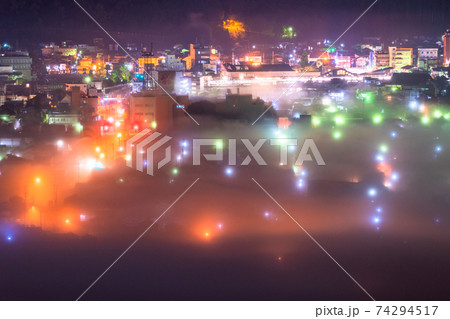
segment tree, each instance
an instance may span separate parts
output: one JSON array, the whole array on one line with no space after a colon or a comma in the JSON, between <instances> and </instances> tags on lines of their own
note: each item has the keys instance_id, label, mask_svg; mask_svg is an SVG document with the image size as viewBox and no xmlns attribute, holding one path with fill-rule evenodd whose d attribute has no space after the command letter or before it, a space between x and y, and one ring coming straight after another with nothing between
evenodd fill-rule
<instances>
[{"instance_id":1,"label":"tree","mask_svg":"<svg viewBox=\"0 0 450 319\"><path fill-rule=\"evenodd\" d=\"M111 74L111 79L115 84L122 83L126 83L130 81L131 75L130 71L125 67L123 66L121 66L118 70L114 70Z\"/></svg>"},{"instance_id":2,"label":"tree","mask_svg":"<svg viewBox=\"0 0 450 319\"><path fill-rule=\"evenodd\" d=\"M300 65L302 68L306 68L309 64L308 53L305 51L304 51L301 56Z\"/></svg>"}]
</instances>

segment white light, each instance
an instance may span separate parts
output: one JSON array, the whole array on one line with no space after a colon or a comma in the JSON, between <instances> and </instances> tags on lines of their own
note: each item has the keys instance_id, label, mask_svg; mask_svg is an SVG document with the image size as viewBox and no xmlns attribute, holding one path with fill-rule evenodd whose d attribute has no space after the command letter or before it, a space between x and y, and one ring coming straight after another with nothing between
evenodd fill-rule
<instances>
[{"instance_id":1,"label":"white light","mask_svg":"<svg viewBox=\"0 0 450 319\"><path fill-rule=\"evenodd\" d=\"M367 193L369 195L367 196L373 197L377 195L377 190L374 188L370 188Z\"/></svg>"},{"instance_id":2,"label":"white light","mask_svg":"<svg viewBox=\"0 0 450 319\"><path fill-rule=\"evenodd\" d=\"M226 168L225 173L227 174L225 175L231 176L233 173L233 169L231 168Z\"/></svg>"}]
</instances>

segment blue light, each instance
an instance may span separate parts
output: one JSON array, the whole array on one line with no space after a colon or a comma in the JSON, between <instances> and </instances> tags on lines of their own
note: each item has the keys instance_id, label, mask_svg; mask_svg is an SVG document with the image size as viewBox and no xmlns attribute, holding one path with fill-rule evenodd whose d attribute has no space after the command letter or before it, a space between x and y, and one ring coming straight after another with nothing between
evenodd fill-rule
<instances>
[{"instance_id":1,"label":"blue light","mask_svg":"<svg viewBox=\"0 0 450 319\"><path fill-rule=\"evenodd\" d=\"M269 212L265 212L264 215L265 217L269 217L270 213L269 215Z\"/></svg>"},{"instance_id":2,"label":"blue light","mask_svg":"<svg viewBox=\"0 0 450 319\"><path fill-rule=\"evenodd\" d=\"M377 160L375 161L382 162L385 160L385 159L383 155L379 154L377 154L375 158Z\"/></svg>"},{"instance_id":3,"label":"blue light","mask_svg":"<svg viewBox=\"0 0 450 319\"><path fill-rule=\"evenodd\" d=\"M300 113L295 113L293 117L296 119L300 119L301 116Z\"/></svg>"},{"instance_id":4,"label":"blue light","mask_svg":"<svg viewBox=\"0 0 450 319\"><path fill-rule=\"evenodd\" d=\"M183 147L187 147L188 146L188 142L185 140L181 142L181 146Z\"/></svg>"},{"instance_id":5,"label":"blue light","mask_svg":"<svg viewBox=\"0 0 450 319\"><path fill-rule=\"evenodd\" d=\"M225 173L227 174L225 175L231 176L233 173L233 169L231 168L226 168Z\"/></svg>"},{"instance_id":6,"label":"blue light","mask_svg":"<svg viewBox=\"0 0 450 319\"><path fill-rule=\"evenodd\" d=\"M390 135L392 138L396 138L397 136L397 132L396 131L392 131Z\"/></svg>"},{"instance_id":7,"label":"blue light","mask_svg":"<svg viewBox=\"0 0 450 319\"><path fill-rule=\"evenodd\" d=\"M186 107L183 105L177 105L177 108L179 109L183 109Z\"/></svg>"},{"instance_id":8,"label":"blue light","mask_svg":"<svg viewBox=\"0 0 450 319\"><path fill-rule=\"evenodd\" d=\"M373 223L378 224L381 222L381 218L377 216L373 218Z\"/></svg>"},{"instance_id":9,"label":"blue light","mask_svg":"<svg viewBox=\"0 0 450 319\"><path fill-rule=\"evenodd\" d=\"M95 165L95 169L98 169L99 170L104 168L103 164L99 162L98 161Z\"/></svg>"},{"instance_id":10,"label":"blue light","mask_svg":"<svg viewBox=\"0 0 450 319\"><path fill-rule=\"evenodd\" d=\"M409 105L410 109L415 110L416 110L418 105L417 101L410 101Z\"/></svg>"},{"instance_id":11,"label":"blue light","mask_svg":"<svg viewBox=\"0 0 450 319\"><path fill-rule=\"evenodd\" d=\"M305 184L304 186L304 181L303 179L299 179L299 181L297 183L297 187L301 189L304 188Z\"/></svg>"},{"instance_id":12,"label":"blue light","mask_svg":"<svg viewBox=\"0 0 450 319\"><path fill-rule=\"evenodd\" d=\"M438 145L438 146L435 147L435 152L440 153L442 151L442 147Z\"/></svg>"},{"instance_id":13,"label":"blue light","mask_svg":"<svg viewBox=\"0 0 450 319\"><path fill-rule=\"evenodd\" d=\"M370 188L367 193L369 195L367 196L374 197L377 195L377 190L374 188Z\"/></svg>"},{"instance_id":14,"label":"blue light","mask_svg":"<svg viewBox=\"0 0 450 319\"><path fill-rule=\"evenodd\" d=\"M10 235L9 235L6 237L7 241L12 241L13 239L14 238Z\"/></svg>"},{"instance_id":15,"label":"blue light","mask_svg":"<svg viewBox=\"0 0 450 319\"><path fill-rule=\"evenodd\" d=\"M391 176L391 180L396 181L400 178L399 177L397 173L392 173Z\"/></svg>"},{"instance_id":16,"label":"blue light","mask_svg":"<svg viewBox=\"0 0 450 319\"><path fill-rule=\"evenodd\" d=\"M382 211L382 208L380 207L379 207L375 210L379 213L383 212Z\"/></svg>"}]
</instances>

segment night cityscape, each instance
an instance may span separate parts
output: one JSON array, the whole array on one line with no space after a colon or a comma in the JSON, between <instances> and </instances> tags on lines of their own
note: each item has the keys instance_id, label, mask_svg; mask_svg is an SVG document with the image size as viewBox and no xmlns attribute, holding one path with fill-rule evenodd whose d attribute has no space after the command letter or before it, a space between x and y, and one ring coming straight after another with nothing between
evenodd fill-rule
<instances>
[{"instance_id":1,"label":"night cityscape","mask_svg":"<svg viewBox=\"0 0 450 319\"><path fill-rule=\"evenodd\" d=\"M54 1L4 0L0 5L0 282L0 301L448 301L450 292L450 1L381 0L221 1ZM419 318L418 308L399 308L399 312ZM315 310L316 318L324 309Z\"/></svg>"}]
</instances>

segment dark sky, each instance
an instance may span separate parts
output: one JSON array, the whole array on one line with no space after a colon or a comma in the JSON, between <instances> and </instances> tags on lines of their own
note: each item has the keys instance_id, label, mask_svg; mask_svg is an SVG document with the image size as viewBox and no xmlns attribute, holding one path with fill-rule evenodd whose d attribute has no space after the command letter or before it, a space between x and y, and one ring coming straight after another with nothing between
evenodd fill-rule
<instances>
[{"instance_id":1,"label":"dark sky","mask_svg":"<svg viewBox=\"0 0 450 319\"><path fill-rule=\"evenodd\" d=\"M234 0L187 0L129 1L121 0L113 1L109 0L91 1L79 0L82 5L109 30L139 32L154 35L155 41L164 44L193 41L197 37L206 39L212 35L215 40L220 42L224 35L219 26L222 18L234 16L245 23L251 32L248 37L270 38L280 34L283 25L293 25L298 30L299 40L317 37L335 38L353 22L373 1L363 0L281 0L277 1L259 0L238 1ZM62 39L90 38L98 28L72 1L52 0L5 0L0 4L0 39L11 41L17 38L43 41ZM450 2L441 0L420 1L406 0L389 1L380 0L347 36L348 40L354 41L363 36L391 36L426 35L439 36L450 24Z\"/></svg>"}]
</instances>

